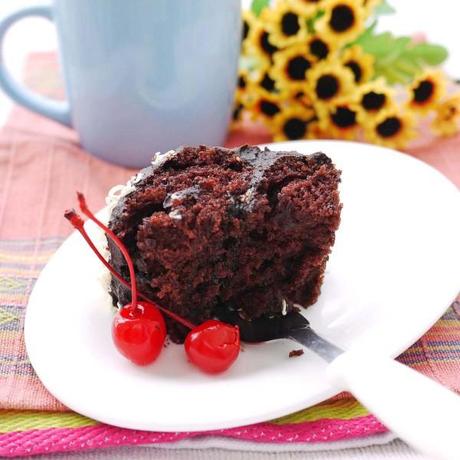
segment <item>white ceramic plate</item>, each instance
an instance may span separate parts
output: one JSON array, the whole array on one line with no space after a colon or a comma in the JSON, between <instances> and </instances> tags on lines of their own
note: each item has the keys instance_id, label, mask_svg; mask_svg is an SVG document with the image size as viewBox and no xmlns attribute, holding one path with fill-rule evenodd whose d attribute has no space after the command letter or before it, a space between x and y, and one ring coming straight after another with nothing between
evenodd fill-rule
<instances>
[{"instance_id":1,"label":"white ceramic plate","mask_svg":"<svg viewBox=\"0 0 460 460\"><path fill-rule=\"evenodd\" d=\"M203 374L187 363L181 346L171 345L164 351L157 362L148 367L136 367L119 355L112 344L110 332L112 313L109 298L99 281L103 269L78 234L73 234L61 247L40 275L28 304L25 328L27 350L36 372L48 390L67 406L75 411L100 421L127 428L168 431L216 429L248 424L284 415L320 402L342 390L329 384L325 373L326 365L308 350L302 357L288 359L288 352L300 347L287 341L245 346L236 364L225 375L211 376ZM441 316L458 291L460 250L460 198L457 189L438 172L420 161L394 151L362 144L330 141L311 141L274 145L274 149L307 152L325 151L343 172L341 195L344 204L342 222L328 267L319 302L305 312L316 330L343 347L364 347L394 357L414 342ZM87 227L95 237L101 237L93 225Z\"/></svg>"}]
</instances>

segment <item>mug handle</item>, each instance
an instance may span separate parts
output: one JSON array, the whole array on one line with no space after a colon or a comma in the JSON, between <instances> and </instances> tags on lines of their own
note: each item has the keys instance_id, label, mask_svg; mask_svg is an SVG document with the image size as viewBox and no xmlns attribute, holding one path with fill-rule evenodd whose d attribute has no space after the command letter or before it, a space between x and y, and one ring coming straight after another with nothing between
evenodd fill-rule
<instances>
[{"instance_id":1,"label":"mug handle","mask_svg":"<svg viewBox=\"0 0 460 460\"><path fill-rule=\"evenodd\" d=\"M53 22L52 11L49 6L43 5L23 8L8 15L0 20L0 86L8 96L18 103L35 112L52 119L68 127L72 126L71 119L70 106L67 101L56 101L33 92L21 84L15 81L5 66L3 51L3 45L5 34L12 25L25 17L34 16L43 17Z\"/></svg>"}]
</instances>

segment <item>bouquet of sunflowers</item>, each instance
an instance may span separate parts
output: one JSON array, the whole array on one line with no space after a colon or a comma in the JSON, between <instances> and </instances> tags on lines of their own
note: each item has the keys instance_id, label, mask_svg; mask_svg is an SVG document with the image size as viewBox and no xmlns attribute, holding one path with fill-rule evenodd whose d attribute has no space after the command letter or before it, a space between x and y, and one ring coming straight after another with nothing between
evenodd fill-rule
<instances>
[{"instance_id":1,"label":"bouquet of sunflowers","mask_svg":"<svg viewBox=\"0 0 460 460\"><path fill-rule=\"evenodd\" d=\"M233 120L235 125L248 116L267 125L275 141L330 137L346 139L363 138L371 142L401 149L416 135L421 118L427 118L435 135L450 135L457 132L460 115L460 93L447 95L448 77L437 68L448 55L443 47L426 43L415 43L410 37L395 37L389 33L376 33L377 16L393 12L392 8L383 0L253 0L251 8L243 13L243 42Z\"/></svg>"}]
</instances>

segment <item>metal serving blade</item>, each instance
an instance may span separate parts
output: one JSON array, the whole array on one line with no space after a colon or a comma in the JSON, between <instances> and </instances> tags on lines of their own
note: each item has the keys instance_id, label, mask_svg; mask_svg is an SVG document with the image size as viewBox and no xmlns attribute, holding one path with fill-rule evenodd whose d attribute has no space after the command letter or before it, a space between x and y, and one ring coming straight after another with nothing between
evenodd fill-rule
<instances>
[{"instance_id":1,"label":"metal serving blade","mask_svg":"<svg viewBox=\"0 0 460 460\"><path fill-rule=\"evenodd\" d=\"M311 327L308 321L304 316L297 312L290 312L283 316L265 317L253 320L248 320L241 318L238 312L223 309L216 314L220 320L239 326L242 341L252 343L257 343L280 339L285 339L292 340L308 348L328 362L332 362L338 356L344 351L317 334Z\"/></svg>"}]
</instances>

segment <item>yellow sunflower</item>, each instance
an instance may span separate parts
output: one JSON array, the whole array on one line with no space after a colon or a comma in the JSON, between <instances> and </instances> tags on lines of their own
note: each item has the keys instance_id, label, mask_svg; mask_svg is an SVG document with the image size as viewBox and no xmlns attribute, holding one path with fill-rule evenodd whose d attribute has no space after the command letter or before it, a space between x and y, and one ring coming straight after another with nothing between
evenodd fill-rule
<instances>
[{"instance_id":1,"label":"yellow sunflower","mask_svg":"<svg viewBox=\"0 0 460 460\"><path fill-rule=\"evenodd\" d=\"M256 95L266 95L268 96L280 93L279 92L275 80L272 75L271 71L268 69L263 69L262 71L256 74L248 91L250 93Z\"/></svg>"},{"instance_id":2,"label":"yellow sunflower","mask_svg":"<svg viewBox=\"0 0 460 460\"><path fill-rule=\"evenodd\" d=\"M244 105L240 102L236 100L234 103L233 109L232 110L230 128L233 129L238 128L243 117L244 111Z\"/></svg>"},{"instance_id":3,"label":"yellow sunflower","mask_svg":"<svg viewBox=\"0 0 460 460\"><path fill-rule=\"evenodd\" d=\"M319 61L328 58L337 48L335 43L329 41L324 37L320 34L316 33L307 36L307 50L309 54L315 57Z\"/></svg>"},{"instance_id":4,"label":"yellow sunflower","mask_svg":"<svg viewBox=\"0 0 460 460\"><path fill-rule=\"evenodd\" d=\"M236 91L235 95L237 99L241 100L245 98L248 92L248 86L250 83L249 75L247 70L246 69L242 69L240 68L238 72L238 77Z\"/></svg>"},{"instance_id":5,"label":"yellow sunflower","mask_svg":"<svg viewBox=\"0 0 460 460\"><path fill-rule=\"evenodd\" d=\"M355 138L360 125L358 119L359 106L355 103L343 100L332 104L324 105L318 110L319 120L319 125L323 133L328 137L330 137L350 140Z\"/></svg>"},{"instance_id":6,"label":"yellow sunflower","mask_svg":"<svg viewBox=\"0 0 460 460\"><path fill-rule=\"evenodd\" d=\"M383 78L380 78L359 87L358 101L364 117L369 117L370 115L374 115L385 109L389 108L394 105L394 90L388 86Z\"/></svg>"},{"instance_id":7,"label":"yellow sunflower","mask_svg":"<svg viewBox=\"0 0 460 460\"><path fill-rule=\"evenodd\" d=\"M455 134L459 131L460 111L460 93L456 93L444 101L438 104L435 108L436 115L432 123L431 127L434 133L441 136L450 136Z\"/></svg>"},{"instance_id":8,"label":"yellow sunflower","mask_svg":"<svg viewBox=\"0 0 460 460\"><path fill-rule=\"evenodd\" d=\"M251 31L257 21L257 19L254 15L251 10L244 10L242 13L242 43L243 47L244 47Z\"/></svg>"},{"instance_id":9,"label":"yellow sunflower","mask_svg":"<svg viewBox=\"0 0 460 460\"><path fill-rule=\"evenodd\" d=\"M327 38L329 42L334 42L342 44L348 43L355 39L363 31L365 18L364 12L361 4L361 0L326 0L325 5L325 14L319 19L315 25L316 30L323 34Z\"/></svg>"},{"instance_id":10,"label":"yellow sunflower","mask_svg":"<svg viewBox=\"0 0 460 460\"><path fill-rule=\"evenodd\" d=\"M353 73L355 82L358 84L364 83L372 78L374 72L373 63L374 65L374 60L373 56L368 54L364 53L361 47L356 45L346 49L342 55L341 60L344 66L349 68Z\"/></svg>"},{"instance_id":11,"label":"yellow sunflower","mask_svg":"<svg viewBox=\"0 0 460 460\"><path fill-rule=\"evenodd\" d=\"M298 44L287 48L274 54L274 65L272 71L272 75L276 80L280 88L291 91L302 90L305 86L308 72L311 68L314 61L312 57L308 55L306 46L302 44Z\"/></svg>"},{"instance_id":12,"label":"yellow sunflower","mask_svg":"<svg viewBox=\"0 0 460 460\"><path fill-rule=\"evenodd\" d=\"M306 107L311 108L313 108L313 103L309 95L302 90L301 90L294 93L289 94L289 97Z\"/></svg>"},{"instance_id":13,"label":"yellow sunflower","mask_svg":"<svg viewBox=\"0 0 460 460\"><path fill-rule=\"evenodd\" d=\"M316 116L314 110L313 110L297 104L287 107L275 116L271 125L274 141L295 140L311 138L314 134L317 123Z\"/></svg>"},{"instance_id":14,"label":"yellow sunflower","mask_svg":"<svg viewBox=\"0 0 460 460\"><path fill-rule=\"evenodd\" d=\"M277 0L283 2L284 1L293 6L297 8L302 14L308 18L312 17L319 11L323 8L324 4L324 0Z\"/></svg>"},{"instance_id":15,"label":"yellow sunflower","mask_svg":"<svg viewBox=\"0 0 460 460\"><path fill-rule=\"evenodd\" d=\"M270 64L273 54L279 49L272 40L271 35L267 27L268 8L265 8L257 20L249 31L249 34L246 40L247 51L255 56L259 56L262 60L266 60Z\"/></svg>"},{"instance_id":16,"label":"yellow sunflower","mask_svg":"<svg viewBox=\"0 0 460 460\"><path fill-rule=\"evenodd\" d=\"M315 65L307 74L307 89L312 100L316 103L329 103L343 97L350 97L355 94L354 77L351 70L334 61L329 60L327 61L322 61Z\"/></svg>"},{"instance_id":17,"label":"yellow sunflower","mask_svg":"<svg viewBox=\"0 0 460 460\"><path fill-rule=\"evenodd\" d=\"M370 141L374 143L393 148L404 148L410 140L416 136L414 128L415 124L415 120L412 114L408 111L404 111L398 107L394 107L382 111L378 116L370 120L364 127L364 133L366 138Z\"/></svg>"},{"instance_id":18,"label":"yellow sunflower","mask_svg":"<svg viewBox=\"0 0 460 460\"><path fill-rule=\"evenodd\" d=\"M273 95L260 94L251 101L248 107L253 119L262 119L267 121L271 121L276 115L282 111L282 104L279 98Z\"/></svg>"},{"instance_id":19,"label":"yellow sunflower","mask_svg":"<svg viewBox=\"0 0 460 460\"><path fill-rule=\"evenodd\" d=\"M407 105L409 108L421 114L425 114L434 108L445 93L446 86L445 77L441 71L434 71L430 70L419 76L412 84L409 89L410 96Z\"/></svg>"},{"instance_id":20,"label":"yellow sunflower","mask_svg":"<svg viewBox=\"0 0 460 460\"><path fill-rule=\"evenodd\" d=\"M266 24L267 30L270 35L270 42L279 47L280 48L285 47L302 40L306 37L306 21L299 10L296 7L285 2L278 2L275 8L268 9Z\"/></svg>"}]
</instances>

